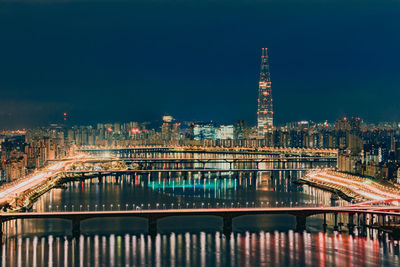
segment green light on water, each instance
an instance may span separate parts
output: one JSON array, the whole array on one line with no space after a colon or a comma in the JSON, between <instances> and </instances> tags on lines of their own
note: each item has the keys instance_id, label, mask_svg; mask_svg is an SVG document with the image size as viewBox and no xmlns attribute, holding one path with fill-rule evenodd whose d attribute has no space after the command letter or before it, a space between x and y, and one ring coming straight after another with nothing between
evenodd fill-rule
<instances>
[{"instance_id":1,"label":"green light on water","mask_svg":"<svg viewBox=\"0 0 400 267\"><path fill-rule=\"evenodd\" d=\"M192 188L211 189L215 189L224 188L229 189L234 188L236 184L236 180L229 180L227 181L193 181L171 181L157 182L155 181L148 183L148 187L150 187L154 189L170 189L168 188L177 189L188 189Z\"/></svg>"}]
</instances>

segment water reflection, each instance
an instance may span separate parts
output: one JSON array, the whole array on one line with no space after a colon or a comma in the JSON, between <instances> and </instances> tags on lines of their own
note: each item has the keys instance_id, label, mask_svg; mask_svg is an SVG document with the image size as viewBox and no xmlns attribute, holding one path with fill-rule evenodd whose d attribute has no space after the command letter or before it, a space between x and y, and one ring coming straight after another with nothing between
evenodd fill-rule
<instances>
[{"instance_id":1,"label":"water reflection","mask_svg":"<svg viewBox=\"0 0 400 267\"><path fill-rule=\"evenodd\" d=\"M338 234L308 233L302 234L291 232L276 232L245 233L232 235L231 239L225 239L219 232L213 233L202 232L196 234L186 233L159 235L154 239L144 235L137 236L131 235L98 235L82 236L77 240L71 240L63 236L48 236L44 238L33 237L33 241L29 238L8 238L2 248L2 266L142 266L146 265L163 266L185 265L190 266L282 266L328 266L332 265L345 266L357 265L382 266L394 266L399 264L399 242L388 239L380 240Z\"/></svg>"},{"instance_id":2,"label":"water reflection","mask_svg":"<svg viewBox=\"0 0 400 267\"><path fill-rule=\"evenodd\" d=\"M34 210L41 211L70 211L99 210L115 210L167 208L219 207L223 205L227 207L240 207L263 206L267 207L280 206L318 206L345 205L346 201L332 201L330 193L306 186L296 185L292 181L303 174L299 172L288 172L279 171L275 172L260 172L256 175L244 172L234 179L228 175L218 177L194 178L184 178L180 176L163 179L150 179L145 175L124 175L119 179L113 176L105 177L100 181L96 179L68 183L65 189L55 189L43 196L34 204Z\"/></svg>"},{"instance_id":3,"label":"water reflection","mask_svg":"<svg viewBox=\"0 0 400 267\"><path fill-rule=\"evenodd\" d=\"M154 181L134 176L124 176L118 180L114 177L105 177L101 182L96 179L68 183L66 189L56 189L41 197L34 207L36 211L81 210L123 210L156 208L160 209L173 208L243 207L312 206L347 205L345 201L332 201L330 193L306 186L296 185L287 181L298 176L299 172L261 172L255 176L245 172L238 178L230 178L226 176L219 179L209 178L186 180L179 177L158 181ZM66 220L26 220L11 221L4 223L4 231L7 236L29 236L50 234L61 235L69 235L71 231L71 223ZM114 218L112 219L94 219L82 221L81 226L82 233L90 234L97 233L107 234L140 233L147 233L147 223L146 219L128 218ZM295 217L288 215L267 215L265 216L245 216L234 219L233 224L235 231L287 231L295 228ZM158 222L158 230L163 233L189 231L197 232L203 230L217 231L221 229L221 219L214 217L209 218L187 217L164 218ZM311 217L307 219L307 227L309 231L323 231L323 215ZM348 216L341 213L338 217L338 222L346 226L348 222ZM328 230L332 231L334 219L332 215L327 215ZM338 230L348 230L344 227Z\"/></svg>"},{"instance_id":4,"label":"water reflection","mask_svg":"<svg viewBox=\"0 0 400 267\"><path fill-rule=\"evenodd\" d=\"M221 233L222 219L214 217L177 217L165 218L158 221L158 235L153 239L146 235L148 222L144 219L127 218L95 219L82 221L81 228L82 236L78 239L71 239L71 222L62 220L17 220L4 223L5 239L2 249L2 266L140 266L144 265L159 266L185 265L190 266L267 266L272 265L305 266L323 266L335 264L346 264L353 261L355 265L396 265L399 260L399 246L398 241L391 240L386 236L380 239L375 231L367 231L367 237L358 236L358 232L353 236L345 234L332 234L334 215L327 215L328 234L321 233L323 221L323 216L314 216L307 219L307 230L311 232L304 234L294 233L291 229L295 229L295 217L288 215L240 216L233 220L234 233L228 239ZM284 206L314 206L347 205L345 201L332 200L330 193L306 186L300 186L291 182L305 173L293 171L273 171L275 172L209 174L201 175L195 173L185 177L176 173L168 177L150 177L146 175L125 175L118 179L113 176L66 184L66 189L55 189L41 197L34 207L36 211L81 210L119 210L157 208L162 209L169 208L263 206L267 207ZM339 215L337 220L347 226L347 215Z\"/></svg>"}]
</instances>

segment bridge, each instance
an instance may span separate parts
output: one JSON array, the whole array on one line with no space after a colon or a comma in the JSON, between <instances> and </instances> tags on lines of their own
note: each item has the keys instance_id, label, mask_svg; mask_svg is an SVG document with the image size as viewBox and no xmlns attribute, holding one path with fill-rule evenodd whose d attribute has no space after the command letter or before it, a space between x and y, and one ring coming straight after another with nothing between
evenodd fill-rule
<instances>
[{"instance_id":1,"label":"bridge","mask_svg":"<svg viewBox=\"0 0 400 267\"><path fill-rule=\"evenodd\" d=\"M198 174L203 176L205 173L209 174L213 173L220 177L224 173L228 173L232 174L244 172L254 173L260 171L313 171L319 169L297 168L291 168L279 169L275 168L261 169L253 169L248 168L244 169L148 169L140 170L142 169L132 170L111 169L109 170L71 170L63 172L66 174L75 174L83 176L88 175L107 176L107 175L118 176L125 174L157 174L166 173L170 175L173 173L182 174Z\"/></svg>"},{"instance_id":2,"label":"bridge","mask_svg":"<svg viewBox=\"0 0 400 267\"><path fill-rule=\"evenodd\" d=\"M224 158L134 158L116 158L106 158L88 159L74 166L69 167L66 173L81 174L95 174L102 175L141 174L166 173L177 173L181 174L194 173L202 174L207 173L215 173L219 174L229 172L230 174L244 172L273 171L303 171L318 170L322 167L327 167L331 163L336 162L336 158L329 157L325 158L315 157L306 157L301 158L297 157L282 158L244 158L240 159ZM320 164L325 162L326 166ZM107 163L113 164L112 166Z\"/></svg>"},{"instance_id":3,"label":"bridge","mask_svg":"<svg viewBox=\"0 0 400 267\"><path fill-rule=\"evenodd\" d=\"M152 236L157 236L157 220L167 217L188 216L215 216L223 219L223 233L228 238L232 232L232 220L237 217L251 215L269 215L273 214L278 215L292 215L296 217L296 231L301 232L306 231L306 221L307 217L320 214L324 214L324 222L323 226L325 231L327 226L326 221L326 214L334 214L335 218L334 230L338 230L338 225L337 214L342 213L349 214L349 222L348 227L350 231L357 225L364 228L368 226L367 220L369 220L369 226L373 226L375 217L375 222L383 226L391 224L391 218L400 218L400 206L394 206L364 207L362 206L348 206L344 207L295 207L267 208L214 208L182 209L154 209L146 210L102 211L42 212L10 213L0 213L0 223L2 224L7 221L22 219L63 219L72 221L72 237L80 237L80 222L86 220L96 218L114 218L129 217L146 218L148 221L148 233ZM355 223L354 221L354 215L358 215ZM0 234L3 235L3 229Z\"/></svg>"},{"instance_id":4,"label":"bridge","mask_svg":"<svg viewBox=\"0 0 400 267\"><path fill-rule=\"evenodd\" d=\"M337 159L337 157L326 156L328 157L294 157L272 158L145 158L122 158L114 159L116 158L93 159L89 159L84 162L91 163L99 163L110 162L118 160L119 161L141 163L266 163L287 162L291 162L295 163L302 162L335 162ZM60 161L58 160L52 160L55 161Z\"/></svg>"},{"instance_id":5,"label":"bridge","mask_svg":"<svg viewBox=\"0 0 400 267\"><path fill-rule=\"evenodd\" d=\"M204 168L208 165L212 164L215 165L220 164L218 165L224 164L229 165L231 170L236 166L250 166L258 169L262 163L265 166L274 166L275 168L286 169L300 164L312 166L313 164L320 163L336 163L337 159L336 157L286 157L284 158L122 158L116 159L110 158L87 160L85 164L91 163L94 164L98 164L116 161L124 162L130 164L136 164L142 168L147 168L154 166L159 166L164 165L176 168L181 168L187 166L199 166L200 168Z\"/></svg>"},{"instance_id":6,"label":"bridge","mask_svg":"<svg viewBox=\"0 0 400 267\"><path fill-rule=\"evenodd\" d=\"M78 152L89 153L93 155L103 155L108 153L123 158L146 157L150 157L155 158L161 154L167 153L180 155L193 153L208 154L214 154L249 155L258 156L256 155L287 156L287 157L294 156L318 156L337 157L338 152L337 149L322 149L300 148L287 148L265 147L236 147L228 148L224 147L180 146L175 147L155 146L138 146L134 147L81 147L77 150Z\"/></svg>"}]
</instances>

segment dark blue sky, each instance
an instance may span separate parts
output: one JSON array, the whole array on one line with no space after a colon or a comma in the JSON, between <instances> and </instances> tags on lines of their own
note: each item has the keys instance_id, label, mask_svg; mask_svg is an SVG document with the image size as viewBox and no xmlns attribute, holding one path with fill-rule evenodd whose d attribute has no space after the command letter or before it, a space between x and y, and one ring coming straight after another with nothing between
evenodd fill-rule
<instances>
[{"instance_id":1,"label":"dark blue sky","mask_svg":"<svg viewBox=\"0 0 400 267\"><path fill-rule=\"evenodd\" d=\"M59 120L63 111L69 112L72 123L94 123L100 121L135 121L158 120L166 112L181 120L211 120L221 123L230 123L242 118L255 124L261 46L269 48L272 85L274 100L275 118L278 123L307 119L318 121L333 120L341 116L360 116L369 121L383 121L400 120L399 104L400 94L400 1L189 1L156 0L124 1L49 1L0 1L0 128L39 125Z\"/></svg>"}]
</instances>

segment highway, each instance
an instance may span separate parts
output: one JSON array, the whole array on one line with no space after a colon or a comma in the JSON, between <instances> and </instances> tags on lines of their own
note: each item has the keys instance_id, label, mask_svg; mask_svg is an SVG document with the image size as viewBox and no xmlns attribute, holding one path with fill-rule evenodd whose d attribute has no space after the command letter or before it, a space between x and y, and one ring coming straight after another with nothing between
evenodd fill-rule
<instances>
[{"instance_id":1,"label":"highway","mask_svg":"<svg viewBox=\"0 0 400 267\"><path fill-rule=\"evenodd\" d=\"M79 154L74 159L70 159L53 163L41 169L36 171L32 174L26 177L10 183L8 183L0 187L0 203L8 202L23 192L34 187L51 178L59 174L64 172L67 166L74 163L82 161L83 163L87 160L93 160L93 157L89 158L87 156Z\"/></svg>"},{"instance_id":2,"label":"highway","mask_svg":"<svg viewBox=\"0 0 400 267\"><path fill-rule=\"evenodd\" d=\"M352 192L361 199L368 200L375 200L379 201L389 199L400 199L400 188L394 185L392 186L385 186L374 181L370 179L364 178L357 176L350 175L324 170L320 170L318 171L310 172L305 179L319 184L337 189L343 189L348 190Z\"/></svg>"}]
</instances>

